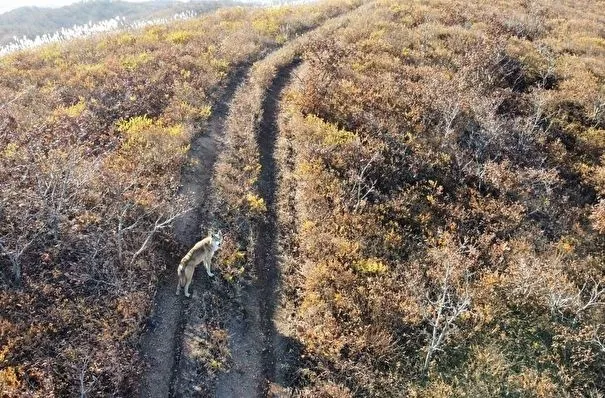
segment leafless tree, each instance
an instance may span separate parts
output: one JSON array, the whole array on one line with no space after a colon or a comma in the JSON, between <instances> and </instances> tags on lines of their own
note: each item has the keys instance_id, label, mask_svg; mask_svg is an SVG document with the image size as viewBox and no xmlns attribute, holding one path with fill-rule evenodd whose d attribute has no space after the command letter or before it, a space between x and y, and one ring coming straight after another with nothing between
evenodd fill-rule
<instances>
[{"instance_id":1,"label":"leafless tree","mask_svg":"<svg viewBox=\"0 0 605 398\"><path fill-rule=\"evenodd\" d=\"M129 225L125 227L124 226L125 219L128 212L133 206L131 203L125 203L118 217L117 238L117 242L118 260L122 265L123 261L123 246L124 234L138 226L142 218L142 217L137 218L134 222Z\"/></svg>"},{"instance_id":2,"label":"leafless tree","mask_svg":"<svg viewBox=\"0 0 605 398\"><path fill-rule=\"evenodd\" d=\"M588 293L588 297L586 301L582 302L581 297L584 293L587 287L587 283L584 284L578 293L578 297L580 300L580 305L576 312L578 314L589 309L593 307L605 305L605 286L602 285L600 281L593 281L592 288L590 288Z\"/></svg>"},{"instance_id":3,"label":"leafless tree","mask_svg":"<svg viewBox=\"0 0 605 398\"><path fill-rule=\"evenodd\" d=\"M375 191L375 187L377 180L366 181L366 173L370 165L375 161L379 154L377 151L368 161L360 171L355 173L353 177L354 183L352 188L350 194L355 199L355 204L352 211L357 212L363 202L371 193Z\"/></svg>"},{"instance_id":4,"label":"leafless tree","mask_svg":"<svg viewBox=\"0 0 605 398\"><path fill-rule=\"evenodd\" d=\"M595 331L593 339L591 341L598 346L600 350L604 353L605 353L605 341L602 336L600 336L597 329Z\"/></svg>"},{"instance_id":5,"label":"leafless tree","mask_svg":"<svg viewBox=\"0 0 605 398\"><path fill-rule=\"evenodd\" d=\"M443 277L439 298L435 301L431 300L427 293L427 298L434 309L434 314L430 322L432 329L424 363L423 369L426 373L431 360L435 352L442 350L442 346L453 327L455 322L463 313L467 312L471 302L470 295L468 291L468 273L465 277L465 286L463 294L459 297L454 290L451 282L451 278L453 269L453 264L448 262Z\"/></svg>"},{"instance_id":6,"label":"leafless tree","mask_svg":"<svg viewBox=\"0 0 605 398\"><path fill-rule=\"evenodd\" d=\"M189 208L170 217L163 222L164 215L160 215L155 222L153 227L147 234L147 236L143 243L140 247L133 255L130 261L129 265L132 266L137 258L146 250L151 242L154 235L161 230L171 225L172 222L179 217L193 209Z\"/></svg>"},{"instance_id":7,"label":"leafless tree","mask_svg":"<svg viewBox=\"0 0 605 398\"><path fill-rule=\"evenodd\" d=\"M45 209L48 215L47 225L55 241L59 241L60 222L65 213L76 207L78 202L78 196L81 192L85 191L85 187L91 179L94 173L98 168L101 163L97 160L92 163L82 167L84 160L81 154L73 152L69 154L64 162L60 159L49 160L51 170L47 173L38 173L36 179L38 196L43 200Z\"/></svg>"},{"instance_id":8,"label":"leafless tree","mask_svg":"<svg viewBox=\"0 0 605 398\"><path fill-rule=\"evenodd\" d=\"M22 274L22 269L21 258L28 249L35 241L38 235L36 233L33 237L24 239L20 237L16 240L13 250L7 248L3 238L0 238L0 253L8 258L11 264L12 272L14 280L17 286L20 286L21 282Z\"/></svg>"},{"instance_id":9,"label":"leafless tree","mask_svg":"<svg viewBox=\"0 0 605 398\"><path fill-rule=\"evenodd\" d=\"M582 287L575 294L571 291L562 290L557 287L549 288L545 295L547 297L549 306L552 314L556 314L563 315L564 311L569 311L577 318L584 312L591 308L605 305L605 288L600 281L593 280L590 288L588 282L584 283Z\"/></svg>"},{"instance_id":10,"label":"leafless tree","mask_svg":"<svg viewBox=\"0 0 605 398\"><path fill-rule=\"evenodd\" d=\"M89 365L91 358L90 354L86 354L79 365L74 365L75 370L77 370L78 379L80 395L80 398L85 398L94 385L96 381L96 377L93 376L92 381L86 383L86 375Z\"/></svg>"}]
</instances>

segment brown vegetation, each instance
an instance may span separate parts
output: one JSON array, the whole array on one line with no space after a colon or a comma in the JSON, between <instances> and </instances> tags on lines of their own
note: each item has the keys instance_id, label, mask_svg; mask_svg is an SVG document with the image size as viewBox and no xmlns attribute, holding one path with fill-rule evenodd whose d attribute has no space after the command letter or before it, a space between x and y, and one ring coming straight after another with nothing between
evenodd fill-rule
<instances>
[{"instance_id":1,"label":"brown vegetation","mask_svg":"<svg viewBox=\"0 0 605 398\"><path fill-rule=\"evenodd\" d=\"M0 59L0 234L0 390L3 396L59 396L90 394L131 396L135 391L141 365L136 350L159 272L176 264L174 252L183 253L170 232L171 222L188 207L177 195L180 173L193 131L201 128L212 111L215 90L228 79L232 71L340 11L339 6L326 4L312 7L286 7L253 10L241 8L225 9L195 20L67 44L47 46L39 50L14 54Z\"/></svg>"},{"instance_id":2,"label":"brown vegetation","mask_svg":"<svg viewBox=\"0 0 605 398\"><path fill-rule=\"evenodd\" d=\"M302 346L296 385L298 395L330 397L373 396L447 397L454 396L600 396L605 385L605 90L605 48L602 9L590 1L466 2L455 0L399 1L379 0L294 40L252 68L245 85L235 95L225 129L226 146L218 160L213 183L216 222L227 235L219 257L222 279L206 297L211 319L199 330L202 340L193 349L204 382L230 367L229 339L219 312L222 297L234 294L228 283L250 278L254 233L268 209L257 183L261 169L257 137L263 105L277 71L299 57L305 60L281 102L277 156L279 170L278 213L283 302L280 331ZM0 391L6 395L133 395L138 371L137 344L159 271L176 264L172 251L182 252L170 232L170 222L188 207L175 194L191 136L212 112L213 94L238 65L255 60L298 34L358 4L354 2L262 10L226 9L193 21L0 57L0 306Z\"/></svg>"},{"instance_id":3,"label":"brown vegetation","mask_svg":"<svg viewBox=\"0 0 605 398\"><path fill-rule=\"evenodd\" d=\"M595 396L604 391L605 241L603 233L603 166L605 51L600 22L604 14L589 2L473 3L450 1L408 2L381 1L333 34L310 44L304 52L306 63L301 79L284 98L281 121L282 139L281 219L284 250L290 255L286 291L294 312L293 327L307 359L300 373L301 396L544 396Z\"/></svg>"}]
</instances>

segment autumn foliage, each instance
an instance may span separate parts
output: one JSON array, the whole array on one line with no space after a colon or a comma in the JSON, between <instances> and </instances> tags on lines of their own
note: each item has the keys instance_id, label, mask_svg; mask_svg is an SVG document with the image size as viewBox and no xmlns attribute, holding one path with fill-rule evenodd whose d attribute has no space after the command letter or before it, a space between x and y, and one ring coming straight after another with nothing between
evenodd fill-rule
<instances>
[{"instance_id":1,"label":"autumn foliage","mask_svg":"<svg viewBox=\"0 0 605 398\"><path fill-rule=\"evenodd\" d=\"M604 361L605 246L603 198L605 50L600 22L605 14L592 2L492 2L424 1L400 2L379 1L351 17L349 24L307 46L304 52L305 63L289 92L281 99L281 216L288 314L293 312L293 333L304 348L299 383L300 396L405 396L428 397L474 396L599 396L605 384Z\"/></svg>"},{"instance_id":2,"label":"autumn foliage","mask_svg":"<svg viewBox=\"0 0 605 398\"><path fill-rule=\"evenodd\" d=\"M174 267L179 247L168 222L189 207L177 192L190 141L212 115L216 94L237 69L283 47L255 65L232 101L213 181L217 222L230 233L219 259L223 271L220 286L248 277L254 225L268 210L257 183L262 166L257 145L264 100L278 70L301 59L279 106L279 135L275 154L278 171L277 214L282 301L279 309L287 321L282 332L301 346L292 393L302 397L601 396L605 385L605 50L602 6L587 0L528 1L381 0L367 3L309 35L298 35L359 4L353 2L264 9L228 8L192 20L0 57L0 391L8 396L134 395L140 370L137 346L160 272ZM200 327L207 338L196 347L201 376L210 378L229 367L229 337L214 319ZM216 311L221 297L213 291L209 300Z\"/></svg>"},{"instance_id":3,"label":"autumn foliage","mask_svg":"<svg viewBox=\"0 0 605 398\"><path fill-rule=\"evenodd\" d=\"M228 8L188 21L105 35L87 40L45 46L35 51L24 51L0 58L0 297L0 396L74 396L79 394L133 396L143 367L136 347L149 311L158 275L168 268L173 273L178 253L183 253L170 229L171 222L189 207L177 193L191 137L202 130L212 112L217 90L229 80L233 72L341 10L335 5L326 4L312 7L282 7L262 9Z\"/></svg>"}]
</instances>

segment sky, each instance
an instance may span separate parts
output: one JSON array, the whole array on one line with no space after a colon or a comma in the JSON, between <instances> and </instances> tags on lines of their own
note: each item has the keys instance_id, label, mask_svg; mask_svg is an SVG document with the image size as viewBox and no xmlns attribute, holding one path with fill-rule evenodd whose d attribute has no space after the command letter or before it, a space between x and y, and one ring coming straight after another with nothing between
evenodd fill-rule
<instances>
[{"instance_id":1,"label":"sky","mask_svg":"<svg viewBox=\"0 0 605 398\"><path fill-rule=\"evenodd\" d=\"M80 0L0 0L0 14L11 10L17 8L25 6L52 7L59 7L79 2ZM145 1L143 0L124 0L127 1Z\"/></svg>"}]
</instances>

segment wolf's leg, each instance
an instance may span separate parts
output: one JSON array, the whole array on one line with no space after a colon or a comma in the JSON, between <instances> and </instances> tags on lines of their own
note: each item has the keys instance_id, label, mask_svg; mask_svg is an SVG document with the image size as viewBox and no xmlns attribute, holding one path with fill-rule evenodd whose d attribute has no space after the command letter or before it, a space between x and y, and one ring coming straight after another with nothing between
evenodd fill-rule
<instances>
[{"instance_id":1,"label":"wolf's leg","mask_svg":"<svg viewBox=\"0 0 605 398\"><path fill-rule=\"evenodd\" d=\"M190 283L191 285L194 269L193 267L186 267L184 273L184 277L186 281L185 286L185 295L186 297L190 297L189 289Z\"/></svg>"},{"instance_id":2,"label":"wolf's leg","mask_svg":"<svg viewBox=\"0 0 605 398\"><path fill-rule=\"evenodd\" d=\"M179 266L177 270L177 282L176 295L178 296L180 293L180 289L182 284L182 280L181 267Z\"/></svg>"},{"instance_id":3,"label":"wolf's leg","mask_svg":"<svg viewBox=\"0 0 605 398\"><path fill-rule=\"evenodd\" d=\"M180 295L180 290L183 285L183 277L182 275L178 275L178 279L177 283L176 294L177 296Z\"/></svg>"},{"instance_id":4,"label":"wolf's leg","mask_svg":"<svg viewBox=\"0 0 605 398\"><path fill-rule=\"evenodd\" d=\"M187 280L184 291L185 291L185 295L186 297L190 297L189 288L191 281L192 280Z\"/></svg>"},{"instance_id":5,"label":"wolf's leg","mask_svg":"<svg viewBox=\"0 0 605 398\"><path fill-rule=\"evenodd\" d=\"M211 260L204 260L204 264L208 275L209 276L211 277L215 275L211 272Z\"/></svg>"}]
</instances>

